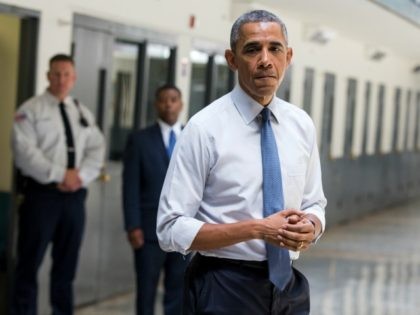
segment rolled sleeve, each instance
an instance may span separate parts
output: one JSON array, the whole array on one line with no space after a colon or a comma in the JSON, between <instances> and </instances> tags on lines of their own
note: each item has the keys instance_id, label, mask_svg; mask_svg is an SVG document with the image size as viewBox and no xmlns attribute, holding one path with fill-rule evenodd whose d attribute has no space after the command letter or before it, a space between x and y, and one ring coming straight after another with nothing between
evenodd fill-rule
<instances>
[{"instance_id":1,"label":"rolled sleeve","mask_svg":"<svg viewBox=\"0 0 420 315\"><path fill-rule=\"evenodd\" d=\"M210 144L208 138L196 125L190 122L183 131L177 143L170 163L161 194L157 219L157 235L161 248L166 251L176 251L183 254L187 254L191 245L204 222L194 218L199 210L210 163Z\"/></svg>"},{"instance_id":2,"label":"rolled sleeve","mask_svg":"<svg viewBox=\"0 0 420 315\"><path fill-rule=\"evenodd\" d=\"M197 234L201 228L205 223L194 218L184 217L179 217L172 226L170 231L168 231L170 236L166 241L166 243L163 239L160 243L163 250L168 251L175 251L185 255L191 251L189 249ZM169 244L169 246L166 245Z\"/></svg>"}]
</instances>

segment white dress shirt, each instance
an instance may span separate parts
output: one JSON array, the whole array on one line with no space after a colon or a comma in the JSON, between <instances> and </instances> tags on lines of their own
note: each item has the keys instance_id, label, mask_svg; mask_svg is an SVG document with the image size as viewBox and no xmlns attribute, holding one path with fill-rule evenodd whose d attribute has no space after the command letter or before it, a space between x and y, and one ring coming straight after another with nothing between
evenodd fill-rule
<instances>
[{"instance_id":1,"label":"white dress shirt","mask_svg":"<svg viewBox=\"0 0 420 315\"><path fill-rule=\"evenodd\" d=\"M67 148L65 130L59 106L60 101L46 90L43 94L33 97L20 106L15 116L12 137L12 145L16 166L21 170L23 174L32 178L38 182L44 184L58 182L62 182L67 168ZM84 187L98 176L101 168L104 164L105 145L103 136L95 124L92 114L85 106L79 103L79 108L89 125L85 127L80 124L80 113L78 108L71 97L67 97L64 101L64 107L70 122L75 146L75 164Z\"/></svg>"},{"instance_id":2,"label":"white dress shirt","mask_svg":"<svg viewBox=\"0 0 420 315\"><path fill-rule=\"evenodd\" d=\"M180 122L177 122L173 125L172 126L164 122L162 119L158 118L157 121L160 127L165 148L168 148L169 144L169 139L171 130L173 130L177 140L182 131L181 124Z\"/></svg>"},{"instance_id":3,"label":"white dress shirt","mask_svg":"<svg viewBox=\"0 0 420 315\"><path fill-rule=\"evenodd\" d=\"M165 251L176 251L186 254L198 232L204 223L217 224L263 218L262 175L261 149L260 145L261 113L263 107L246 94L240 87L236 86L232 92L217 100L192 117L184 129L176 145L169 167L161 195L157 221L157 233L160 245ZM323 231L325 227L325 211L326 201L323 191L315 128L310 118L304 111L293 105L275 97L268 106L272 113L271 120L277 144L281 167L285 209L299 209L317 216L321 222ZM246 260L266 260L266 251L264 241L255 239L226 247L201 252L203 255ZM290 255L293 260L298 257L298 253L290 251Z\"/></svg>"}]
</instances>

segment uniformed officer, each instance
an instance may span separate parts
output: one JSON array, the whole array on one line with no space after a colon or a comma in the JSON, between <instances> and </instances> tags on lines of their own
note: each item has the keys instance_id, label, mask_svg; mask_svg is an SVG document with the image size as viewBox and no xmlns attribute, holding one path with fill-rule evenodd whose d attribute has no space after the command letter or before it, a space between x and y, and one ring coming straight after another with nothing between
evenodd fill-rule
<instances>
[{"instance_id":1,"label":"uniformed officer","mask_svg":"<svg viewBox=\"0 0 420 315\"><path fill-rule=\"evenodd\" d=\"M85 202L87 185L97 177L104 162L104 138L95 123L91 112L77 100L68 95L76 80L74 62L70 56L60 54L51 57L47 77L50 85L45 92L26 101L17 111L14 123L12 141L15 163L27 180L24 190L24 200L19 213L19 230L14 294L12 304L12 314L36 314L37 302L37 274L48 244L52 242L52 267L50 275L50 299L53 315L73 314L73 292L72 285L75 275L85 220Z\"/></svg>"}]
</instances>

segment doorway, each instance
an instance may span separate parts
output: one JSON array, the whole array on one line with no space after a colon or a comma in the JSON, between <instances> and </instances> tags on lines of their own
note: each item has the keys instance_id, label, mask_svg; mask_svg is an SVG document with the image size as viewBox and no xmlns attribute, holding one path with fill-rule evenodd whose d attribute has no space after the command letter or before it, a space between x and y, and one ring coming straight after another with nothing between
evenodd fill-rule
<instances>
[{"instance_id":1,"label":"doorway","mask_svg":"<svg viewBox=\"0 0 420 315\"><path fill-rule=\"evenodd\" d=\"M16 219L15 215L17 207L16 177L13 166L12 154L10 146L11 131L16 107L29 97L33 96L35 89L36 50L38 34L38 13L30 10L0 4L0 68L2 72L0 79L0 93L1 97L0 108L0 150L1 154L0 175L0 314L7 314L8 305L12 286L14 263L14 249L16 229Z\"/></svg>"},{"instance_id":2,"label":"doorway","mask_svg":"<svg viewBox=\"0 0 420 315\"><path fill-rule=\"evenodd\" d=\"M78 305L103 299L110 296L133 290L135 285L132 252L127 242L123 226L121 187L122 159L127 137L132 131L154 123L156 119L153 106L154 92L157 87L166 83L174 83L176 49L170 37L148 30L138 29L83 15L76 14L74 18L73 41L73 52L78 78L73 94L95 114L98 123L105 136L107 148L106 176L90 185L87 206L87 222L83 244L81 249L77 280L75 284L76 301Z\"/></svg>"}]
</instances>

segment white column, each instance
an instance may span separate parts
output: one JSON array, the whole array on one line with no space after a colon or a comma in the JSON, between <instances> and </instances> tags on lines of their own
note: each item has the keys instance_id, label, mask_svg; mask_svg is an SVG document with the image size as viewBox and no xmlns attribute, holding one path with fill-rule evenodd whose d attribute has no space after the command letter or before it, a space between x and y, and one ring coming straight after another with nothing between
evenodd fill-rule
<instances>
[{"instance_id":1,"label":"white column","mask_svg":"<svg viewBox=\"0 0 420 315\"><path fill-rule=\"evenodd\" d=\"M52 1L47 8L42 11L39 28L39 40L38 44L36 90L39 93L43 92L48 84L46 77L46 73L49 67L49 60L54 54L61 53L69 54L71 50L72 34L73 25L72 24L72 13L70 9L64 5L60 5L60 1Z\"/></svg>"},{"instance_id":2,"label":"white column","mask_svg":"<svg viewBox=\"0 0 420 315\"><path fill-rule=\"evenodd\" d=\"M416 116L417 114L415 105L416 95L413 90L411 90L411 94L410 103L408 104L409 118L407 124L408 122L408 129L407 150L412 151L414 148L415 143L414 145L415 138L414 136L415 132Z\"/></svg>"},{"instance_id":3,"label":"white column","mask_svg":"<svg viewBox=\"0 0 420 315\"><path fill-rule=\"evenodd\" d=\"M304 84L304 69L301 64L297 63L292 65L292 74L291 91L290 102L301 108L303 107Z\"/></svg>"},{"instance_id":4,"label":"white column","mask_svg":"<svg viewBox=\"0 0 420 315\"><path fill-rule=\"evenodd\" d=\"M383 103L384 101L383 108L383 119L382 123L380 153L386 153L391 152L392 148L393 126L394 117L395 113L395 97L394 92L395 88L389 85L385 85L385 89ZM402 115L402 112L399 113Z\"/></svg>"},{"instance_id":5,"label":"white column","mask_svg":"<svg viewBox=\"0 0 420 315\"><path fill-rule=\"evenodd\" d=\"M353 157L357 157L361 155L362 149L364 130L364 122L367 111L365 100L366 86L366 82L360 80L357 84L355 100L356 101L355 106L355 112L353 126L353 131L352 140L353 138L352 148L351 152Z\"/></svg>"},{"instance_id":6,"label":"white column","mask_svg":"<svg viewBox=\"0 0 420 315\"><path fill-rule=\"evenodd\" d=\"M401 89L402 94L401 92L399 119L398 133L397 144L397 150L401 152L406 148L404 148L405 136L405 132L407 125L406 118L408 108L407 103L407 98L408 94L406 89Z\"/></svg>"},{"instance_id":7,"label":"white column","mask_svg":"<svg viewBox=\"0 0 420 315\"><path fill-rule=\"evenodd\" d=\"M378 124L378 90L379 92L378 84L372 82L371 87L369 102L369 119L368 123L367 144L367 154L371 155L375 153L376 132Z\"/></svg>"}]
</instances>

